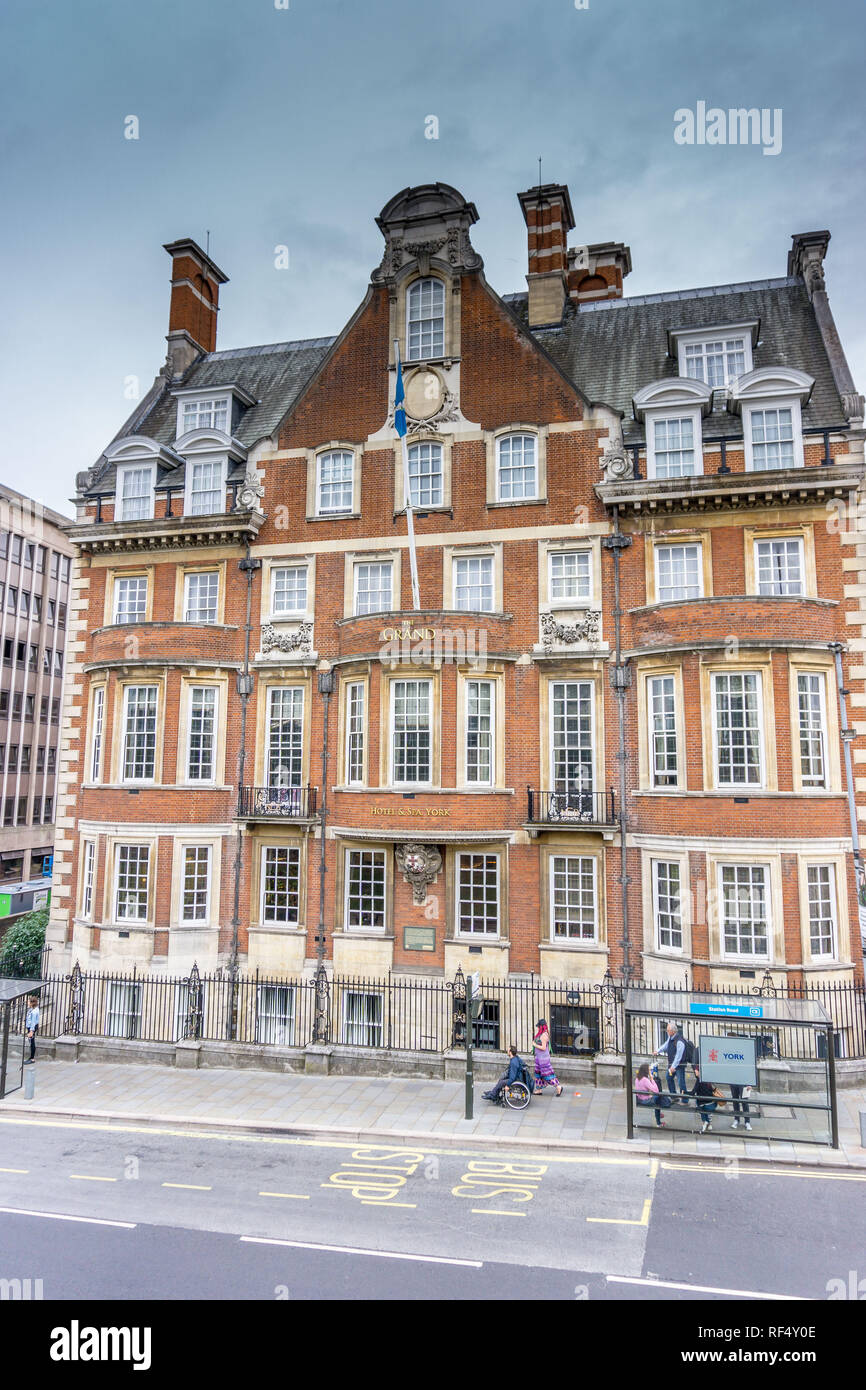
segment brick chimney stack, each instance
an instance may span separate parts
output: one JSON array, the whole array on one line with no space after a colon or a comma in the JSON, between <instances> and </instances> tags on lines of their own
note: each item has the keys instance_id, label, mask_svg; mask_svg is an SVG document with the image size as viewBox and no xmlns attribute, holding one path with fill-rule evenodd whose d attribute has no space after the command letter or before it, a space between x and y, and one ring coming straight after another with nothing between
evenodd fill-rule
<instances>
[{"instance_id":1,"label":"brick chimney stack","mask_svg":"<svg viewBox=\"0 0 866 1390\"><path fill-rule=\"evenodd\" d=\"M202 354L214 351L216 346L219 287L229 279L193 239L187 238L163 245L172 258L172 267L167 364L173 381L181 377L193 361Z\"/></svg>"},{"instance_id":2,"label":"brick chimney stack","mask_svg":"<svg viewBox=\"0 0 866 1390\"><path fill-rule=\"evenodd\" d=\"M569 249L567 282L569 297L579 303L623 297L623 279L632 269L630 248L620 243L604 243Z\"/></svg>"},{"instance_id":3,"label":"brick chimney stack","mask_svg":"<svg viewBox=\"0 0 866 1390\"><path fill-rule=\"evenodd\" d=\"M560 323L567 296L567 235L575 225L568 187L547 183L518 194L528 231L528 292L529 326L536 327Z\"/></svg>"}]
</instances>

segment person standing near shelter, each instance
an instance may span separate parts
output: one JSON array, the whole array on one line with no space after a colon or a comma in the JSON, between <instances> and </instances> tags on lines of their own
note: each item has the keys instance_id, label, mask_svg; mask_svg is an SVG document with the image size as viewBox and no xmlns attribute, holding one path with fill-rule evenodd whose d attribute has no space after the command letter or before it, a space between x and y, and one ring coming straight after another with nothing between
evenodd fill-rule
<instances>
[{"instance_id":1,"label":"person standing near shelter","mask_svg":"<svg viewBox=\"0 0 866 1390\"><path fill-rule=\"evenodd\" d=\"M745 1129L751 1132L750 1111L750 1105L744 1097L751 1094L751 1087L740 1084L730 1083L730 1090L733 1103L734 1118L730 1128L737 1129L740 1125L741 1111Z\"/></svg>"},{"instance_id":2,"label":"person standing near shelter","mask_svg":"<svg viewBox=\"0 0 866 1390\"><path fill-rule=\"evenodd\" d=\"M38 996L32 994L28 999L28 1007L25 1019L25 1033L30 1045L30 1055L26 1062L31 1063L35 1061L35 1045L40 1019Z\"/></svg>"},{"instance_id":3,"label":"person standing near shelter","mask_svg":"<svg viewBox=\"0 0 866 1390\"><path fill-rule=\"evenodd\" d=\"M550 1036L546 1020L540 1019L537 1024L536 1031L533 1040L533 1046L535 1053L535 1075L536 1087L539 1091L548 1085L556 1086L556 1096L561 1095L563 1089L557 1078L553 1068L550 1056Z\"/></svg>"},{"instance_id":4,"label":"person standing near shelter","mask_svg":"<svg viewBox=\"0 0 866 1390\"><path fill-rule=\"evenodd\" d=\"M665 1055L668 1060L668 1088L672 1096L677 1096L677 1083L683 1104L688 1104L685 1074L685 1064L688 1059L686 1041L678 1025L672 1021L667 1024L667 1040L658 1051L657 1055Z\"/></svg>"}]
</instances>

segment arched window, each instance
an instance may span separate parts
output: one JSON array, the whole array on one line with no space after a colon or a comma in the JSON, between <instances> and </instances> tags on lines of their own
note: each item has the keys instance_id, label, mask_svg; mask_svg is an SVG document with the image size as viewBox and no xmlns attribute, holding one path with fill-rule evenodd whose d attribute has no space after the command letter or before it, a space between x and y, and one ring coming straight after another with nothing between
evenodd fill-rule
<instances>
[{"instance_id":1,"label":"arched window","mask_svg":"<svg viewBox=\"0 0 866 1390\"><path fill-rule=\"evenodd\" d=\"M443 282L433 277L412 282L407 294L407 361L427 360L444 356L444 327L445 295Z\"/></svg>"},{"instance_id":2,"label":"arched window","mask_svg":"<svg viewBox=\"0 0 866 1390\"><path fill-rule=\"evenodd\" d=\"M497 495L499 501L507 501L536 498L538 494L537 481L536 436L525 434L504 435L498 442Z\"/></svg>"}]
</instances>

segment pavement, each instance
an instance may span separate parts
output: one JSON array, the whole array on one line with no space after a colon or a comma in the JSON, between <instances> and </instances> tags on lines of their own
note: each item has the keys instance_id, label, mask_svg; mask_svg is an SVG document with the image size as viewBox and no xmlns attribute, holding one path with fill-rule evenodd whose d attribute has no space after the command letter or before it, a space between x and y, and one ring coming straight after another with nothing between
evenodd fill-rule
<instances>
[{"instance_id":1,"label":"pavement","mask_svg":"<svg viewBox=\"0 0 866 1390\"><path fill-rule=\"evenodd\" d=\"M825 1121L819 1112L798 1110L795 1096L784 1109L752 1116L753 1132L732 1131L730 1103L714 1115L712 1132L702 1136L692 1107L675 1107L664 1112L667 1128L656 1130L651 1109L638 1114L635 1138L627 1140L624 1091L570 1083L559 1098L550 1090L536 1096L522 1113L491 1105L481 1098L483 1083L475 1085L474 1119L464 1119L464 1083L423 1079L299 1075L217 1068L187 1070L151 1065L51 1061L38 1058L26 1071L34 1076L34 1098L27 1100L22 1089L0 1102L0 1116L48 1117L220 1131L437 1144L443 1146L507 1147L552 1153L644 1154L725 1165L734 1160L757 1164L866 1169L866 1151L860 1145L859 1111L866 1110L866 1089L854 1088L838 1091L839 1149L785 1138L761 1138L769 1124L793 1134L812 1132Z\"/></svg>"}]
</instances>

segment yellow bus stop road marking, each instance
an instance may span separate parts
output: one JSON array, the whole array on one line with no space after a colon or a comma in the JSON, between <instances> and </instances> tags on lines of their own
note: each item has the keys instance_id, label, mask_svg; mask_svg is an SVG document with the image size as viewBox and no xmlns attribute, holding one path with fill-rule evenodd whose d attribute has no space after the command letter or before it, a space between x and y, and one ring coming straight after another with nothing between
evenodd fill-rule
<instances>
[{"instance_id":1,"label":"yellow bus stop road marking","mask_svg":"<svg viewBox=\"0 0 866 1390\"><path fill-rule=\"evenodd\" d=\"M310 1200L309 1195L297 1194L292 1194L277 1192L262 1191L257 1194L261 1197L268 1197L301 1200Z\"/></svg>"},{"instance_id":2,"label":"yellow bus stop road marking","mask_svg":"<svg viewBox=\"0 0 866 1390\"><path fill-rule=\"evenodd\" d=\"M377 1206L381 1208L391 1208L396 1207L417 1209L417 1204L411 1203L403 1203L377 1199L359 1199L361 1204Z\"/></svg>"},{"instance_id":3,"label":"yellow bus stop road marking","mask_svg":"<svg viewBox=\"0 0 866 1390\"><path fill-rule=\"evenodd\" d=\"M163 1182L162 1187L194 1190L199 1190L208 1191L212 1190L212 1186L181 1183Z\"/></svg>"},{"instance_id":4,"label":"yellow bus stop road marking","mask_svg":"<svg viewBox=\"0 0 866 1390\"><path fill-rule=\"evenodd\" d=\"M528 1213L515 1211L492 1209L470 1209L473 1214L484 1214L504 1216L523 1217Z\"/></svg>"},{"instance_id":5,"label":"yellow bus stop road marking","mask_svg":"<svg viewBox=\"0 0 866 1390\"><path fill-rule=\"evenodd\" d=\"M620 1224L634 1226L648 1226L652 1201L651 1197L644 1200L642 1215L639 1220L630 1219L586 1217L587 1222L602 1224Z\"/></svg>"},{"instance_id":6,"label":"yellow bus stop road marking","mask_svg":"<svg viewBox=\"0 0 866 1390\"><path fill-rule=\"evenodd\" d=\"M117 1177L70 1174L69 1177L74 1180L101 1181L106 1182L117 1182Z\"/></svg>"},{"instance_id":7,"label":"yellow bus stop road marking","mask_svg":"<svg viewBox=\"0 0 866 1390\"><path fill-rule=\"evenodd\" d=\"M7 1167L0 1167L0 1172L14 1173L21 1174L27 1174L29 1170Z\"/></svg>"},{"instance_id":8,"label":"yellow bus stop road marking","mask_svg":"<svg viewBox=\"0 0 866 1390\"><path fill-rule=\"evenodd\" d=\"M804 1178L866 1182L866 1172L836 1172L804 1171L794 1168L762 1166L749 1166L744 1162L733 1160L737 1163L736 1172L742 1175L799 1177ZM733 1170L731 1167L723 1168L719 1165L714 1165L695 1163L691 1164L680 1162L663 1162L661 1166L665 1169L674 1171L678 1170L722 1174L728 1178Z\"/></svg>"}]
</instances>

